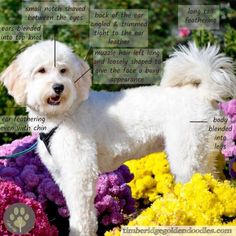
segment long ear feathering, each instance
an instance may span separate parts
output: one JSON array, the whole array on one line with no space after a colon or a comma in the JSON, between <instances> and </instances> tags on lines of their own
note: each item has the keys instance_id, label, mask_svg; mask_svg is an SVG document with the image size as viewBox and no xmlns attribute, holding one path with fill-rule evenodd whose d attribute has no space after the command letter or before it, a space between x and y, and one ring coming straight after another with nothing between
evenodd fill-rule
<instances>
[{"instance_id":1,"label":"long ear feathering","mask_svg":"<svg viewBox=\"0 0 236 236\"><path fill-rule=\"evenodd\" d=\"M184 46L179 46L179 49L174 52L165 64L163 77L161 82L161 86L166 87L180 87L190 85L197 87L202 93L205 96L209 99L212 100L212 99L220 101L224 100L224 98L231 97L235 96L236 88L236 79L234 73L235 70L232 58L228 57L223 53L219 53L220 48L217 46L212 46L208 44L208 46L200 49L193 43L189 43L188 47Z\"/></svg>"},{"instance_id":2,"label":"long ear feathering","mask_svg":"<svg viewBox=\"0 0 236 236\"><path fill-rule=\"evenodd\" d=\"M26 82L20 69L18 63L17 59L14 61L13 61L9 67L5 69L5 71L1 74L0 78L1 82L3 82L7 89L9 94L14 97L15 101L20 105L25 105L26 101Z\"/></svg>"},{"instance_id":3,"label":"long ear feathering","mask_svg":"<svg viewBox=\"0 0 236 236\"><path fill-rule=\"evenodd\" d=\"M76 82L76 88L77 86L78 94L81 102L87 99L89 95L90 88L92 84L92 74L89 66L86 62L81 59L79 60L80 64L80 73L76 79L80 79Z\"/></svg>"}]
</instances>

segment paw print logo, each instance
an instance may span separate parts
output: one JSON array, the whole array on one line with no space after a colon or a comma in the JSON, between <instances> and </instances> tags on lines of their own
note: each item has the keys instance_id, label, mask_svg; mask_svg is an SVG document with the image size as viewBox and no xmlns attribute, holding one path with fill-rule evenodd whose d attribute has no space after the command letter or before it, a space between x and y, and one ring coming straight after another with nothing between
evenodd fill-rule
<instances>
[{"instance_id":1,"label":"paw print logo","mask_svg":"<svg viewBox=\"0 0 236 236\"><path fill-rule=\"evenodd\" d=\"M35 221L35 215L32 209L32 208L25 204L21 203L17 203L9 206L6 210L4 214L4 223L7 229L12 233L23 234L27 233L33 228Z\"/></svg>"},{"instance_id":2,"label":"paw print logo","mask_svg":"<svg viewBox=\"0 0 236 236\"><path fill-rule=\"evenodd\" d=\"M19 207L21 208L15 207L12 214L10 214L10 217L9 217L15 227L19 228L20 234L22 231L22 227L24 227L29 219L29 214L27 213L26 212L24 207Z\"/></svg>"}]
</instances>

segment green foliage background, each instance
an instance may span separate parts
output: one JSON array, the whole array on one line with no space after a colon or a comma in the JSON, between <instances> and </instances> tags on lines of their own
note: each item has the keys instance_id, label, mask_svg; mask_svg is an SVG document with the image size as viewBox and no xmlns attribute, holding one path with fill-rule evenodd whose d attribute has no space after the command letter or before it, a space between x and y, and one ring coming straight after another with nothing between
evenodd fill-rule
<instances>
[{"instance_id":1,"label":"green foliage background","mask_svg":"<svg viewBox=\"0 0 236 236\"><path fill-rule=\"evenodd\" d=\"M159 0L150 1L144 0L109 0L99 1L94 0L90 1L90 8L113 9L149 9L149 48L158 48L163 50L163 59L166 59L175 46L181 43L183 44L190 40L194 40L200 47L211 43L219 44L222 50L228 55L236 59L236 1L231 1L225 2L209 0L198 2L204 4L220 4L220 18L221 26L219 31L209 31L202 29L196 30L191 32L190 36L184 38L178 37L178 4L191 4L191 1ZM53 35L56 35L57 40L61 41L72 47L77 54L84 58L88 54L89 48L89 26L65 26L44 26L44 39L53 39ZM18 0L0 0L0 24L10 25L21 24L21 9L22 1ZM11 62L20 51L33 43L25 41L21 42L6 42L0 41L0 71L2 72ZM13 115L26 114L25 109L16 105L3 86L0 86L0 115ZM0 133L0 144L11 141L26 134L6 133ZM104 89L112 91L131 86L113 85L93 85L93 89L99 90ZM87 60L92 67L92 62L91 50Z\"/></svg>"}]
</instances>

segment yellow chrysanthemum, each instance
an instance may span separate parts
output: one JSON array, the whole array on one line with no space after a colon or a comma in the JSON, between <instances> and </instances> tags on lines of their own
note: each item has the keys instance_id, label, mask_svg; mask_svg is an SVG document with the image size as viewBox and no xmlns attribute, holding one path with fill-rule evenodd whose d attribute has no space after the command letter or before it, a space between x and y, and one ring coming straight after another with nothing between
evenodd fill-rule
<instances>
[{"instance_id":1,"label":"yellow chrysanthemum","mask_svg":"<svg viewBox=\"0 0 236 236\"><path fill-rule=\"evenodd\" d=\"M105 232L104 236L120 236L121 234L119 230L117 229L116 229L109 231Z\"/></svg>"},{"instance_id":2,"label":"yellow chrysanthemum","mask_svg":"<svg viewBox=\"0 0 236 236\"><path fill-rule=\"evenodd\" d=\"M136 177L128 184L131 188L132 192L132 196L136 199L142 198L151 202L155 200L160 196L171 191L173 187L173 176L170 174L169 165L164 152L160 152L162 153L157 153L151 154L141 159L137 160L132 160L125 163L129 168L132 174Z\"/></svg>"},{"instance_id":3,"label":"yellow chrysanthemum","mask_svg":"<svg viewBox=\"0 0 236 236\"><path fill-rule=\"evenodd\" d=\"M217 180L210 174L202 175L198 173L192 176L191 180L187 183L183 184L180 183L174 184L173 177L170 173L168 162L164 153L156 153L147 156L139 160L133 160L126 163L132 173L134 173L134 178L131 182L130 185L133 197L137 199L145 199L153 203L133 220L128 223L129 226L159 226L177 225L181 226L192 225L201 226L199 225L232 226L236 226L236 188L228 181L221 182ZM120 232L117 228L115 231L110 231L105 234L105 236L120 236Z\"/></svg>"},{"instance_id":4,"label":"yellow chrysanthemum","mask_svg":"<svg viewBox=\"0 0 236 236\"><path fill-rule=\"evenodd\" d=\"M229 182L220 182L216 180L210 175L203 176L199 174L195 174L189 182L185 184L176 184L172 193L165 194L163 197L157 199L150 207L145 210L135 219L129 222L129 226L140 225L144 226L165 225L227 225L224 221L224 217L236 217L236 201L235 199L236 189L231 186ZM227 224L232 225L236 225L236 220L235 220Z\"/></svg>"}]
</instances>

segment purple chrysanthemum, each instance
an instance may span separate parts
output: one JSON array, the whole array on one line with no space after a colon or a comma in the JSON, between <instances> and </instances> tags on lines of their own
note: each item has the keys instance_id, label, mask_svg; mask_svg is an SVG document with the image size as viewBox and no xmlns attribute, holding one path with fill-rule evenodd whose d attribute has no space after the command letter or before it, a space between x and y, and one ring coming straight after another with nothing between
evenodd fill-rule
<instances>
[{"instance_id":1,"label":"purple chrysanthemum","mask_svg":"<svg viewBox=\"0 0 236 236\"><path fill-rule=\"evenodd\" d=\"M126 184L133 179L133 174L131 174L127 166L123 165L116 170L116 171L104 174L101 175L98 180L96 189L97 191L97 195L95 199L95 205L97 209L99 215L101 219L102 224L106 225L113 224L118 225L116 224L121 224L124 220L124 214L129 214L135 211L134 204L135 204L134 200L131 196L131 192L130 187Z\"/></svg>"},{"instance_id":2,"label":"purple chrysanthemum","mask_svg":"<svg viewBox=\"0 0 236 236\"><path fill-rule=\"evenodd\" d=\"M236 179L236 99L220 104L220 107L223 111L226 116L228 116L229 120L228 123L228 127L230 127L229 131L225 132L224 147L222 150L223 155L229 160L229 173L231 177L231 178Z\"/></svg>"},{"instance_id":3,"label":"purple chrysanthemum","mask_svg":"<svg viewBox=\"0 0 236 236\"><path fill-rule=\"evenodd\" d=\"M57 206L59 215L63 217L69 217L69 212L64 198L58 187L53 180L45 166L41 162L36 152L32 151L31 152L14 159L5 160L0 163L0 178L6 181L12 181L20 187L26 196L39 202L40 202L45 210L50 202L54 202ZM123 165L114 172L103 174L99 176L96 188L97 195L95 201L95 205L97 209L99 218L104 225L113 224L119 224L123 222L124 218L124 214L128 214L134 211L134 201L131 195L131 191L127 183L131 181L133 177L128 168L129 167ZM32 145L36 141L37 135L29 136L22 139L13 141L11 144L6 144L0 147L0 155L4 156L24 150Z\"/></svg>"}]
</instances>

